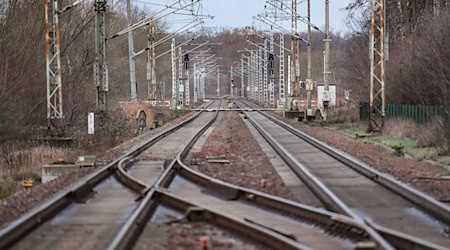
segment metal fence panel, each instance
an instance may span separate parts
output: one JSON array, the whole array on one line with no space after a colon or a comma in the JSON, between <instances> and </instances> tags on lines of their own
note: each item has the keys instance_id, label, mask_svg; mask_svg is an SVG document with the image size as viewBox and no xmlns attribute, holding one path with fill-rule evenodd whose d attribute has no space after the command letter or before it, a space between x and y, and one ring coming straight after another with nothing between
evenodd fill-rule
<instances>
[{"instance_id":1,"label":"metal fence panel","mask_svg":"<svg viewBox=\"0 0 450 250\"><path fill-rule=\"evenodd\" d=\"M414 120L417 124L423 124L432 121L433 117L439 116L445 119L445 111L444 107L440 106L413 105L399 104L386 104L386 118L401 118ZM365 102L360 102L360 121L367 121L369 117L370 107L369 103Z\"/></svg>"}]
</instances>

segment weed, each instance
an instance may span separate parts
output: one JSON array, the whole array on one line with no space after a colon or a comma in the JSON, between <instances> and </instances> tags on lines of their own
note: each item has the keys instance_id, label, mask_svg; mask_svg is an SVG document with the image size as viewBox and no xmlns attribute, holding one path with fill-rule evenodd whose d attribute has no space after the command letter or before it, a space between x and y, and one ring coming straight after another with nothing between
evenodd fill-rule
<instances>
[{"instance_id":1,"label":"weed","mask_svg":"<svg viewBox=\"0 0 450 250\"><path fill-rule=\"evenodd\" d=\"M399 118L393 118L391 119L387 119L385 122L384 126L383 131L382 130L383 135L392 137L397 138L403 138L416 139L417 126L415 122L411 120Z\"/></svg>"}]
</instances>

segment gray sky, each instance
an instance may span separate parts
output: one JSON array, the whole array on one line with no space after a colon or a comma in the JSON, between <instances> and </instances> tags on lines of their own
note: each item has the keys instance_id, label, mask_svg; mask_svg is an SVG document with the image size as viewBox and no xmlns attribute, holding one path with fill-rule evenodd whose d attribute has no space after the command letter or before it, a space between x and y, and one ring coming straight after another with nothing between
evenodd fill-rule
<instances>
[{"instance_id":1,"label":"gray sky","mask_svg":"<svg viewBox=\"0 0 450 250\"><path fill-rule=\"evenodd\" d=\"M216 17L212 20L205 20L205 26L210 27L237 27L252 26L252 17L258 14L263 13L266 0L202 0L202 13L214 16ZM346 17L346 12L342 10L351 0L330 0L330 24L333 31L346 31L345 19ZM312 23L321 28L324 26L324 5L325 0L311 0L311 15ZM139 6L146 2L161 4L163 5L173 3L175 0L134 0ZM305 0L301 3L298 9L298 14L302 16L307 16L307 6ZM299 30L302 31L306 30L306 24L299 22ZM168 20L175 20L181 18L172 16ZM146 5L151 8L161 8L154 5ZM289 22L282 26L290 29Z\"/></svg>"},{"instance_id":2,"label":"gray sky","mask_svg":"<svg viewBox=\"0 0 450 250\"><path fill-rule=\"evenodd\" d=\"M264 11L265 0L203 0L203 12L215 16L215 20L208 20L206 24L208 26L226 26L235 27L250 26L252 22L252 17ZM346 12L342 10L351 0L330 0L330 23L333 30L346 30L346 26L344 21L346 17ZM312 23L319 27L324 27L324 0L311 0L311 17ZM306 16L307 14L307 7L306 2L300 5L298 10L299 15ZM306 25L302 23L299 23L299 30L306 30Z\"/></svg>"}]
</instances>

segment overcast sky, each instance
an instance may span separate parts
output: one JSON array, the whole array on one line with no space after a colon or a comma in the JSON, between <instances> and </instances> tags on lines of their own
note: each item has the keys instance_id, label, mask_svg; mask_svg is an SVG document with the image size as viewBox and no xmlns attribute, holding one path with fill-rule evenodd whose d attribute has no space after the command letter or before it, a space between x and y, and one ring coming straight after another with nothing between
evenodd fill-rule
<instances>
[{"instance_id":1,"label":"overcast sky","mask_svg":"<svg viewBox=\"0 0 450 250\"><path fill-rule=\"evenodd\" d=\"M264 7L266 0L203 0L203 12L215 16L215 20L207 21L207 26L227 26L234 27L251 26L252 22L252 17L264 11ZM335 30L345 30L345 22L346 12L342 10L351 0L330 0L330 25ZM319 27L324 27L324 4L325 0L311 0L311 17L312 23ZM307 16L307 8L306 1L298 7L298 14L302 16ZM305 30L307 26L299 23L299 30Z\"/></svg>"},{"instance_id":2,"label":"overcast sky","mask_svg":"<svg viewBox=\"0 0 450 250\"><path fill-rule=\"evenodd\" d=\"M252 25L252 17L258 14L263 13L266 0L202 0L203 14L208 14L216 17L212 20L208 20L205 22L205 26L222 27L243 27ZM351 0L330 0L330 22L331 28L335 31L346 31L346 27L345 23L346 13L343 9ZM324 26L324 5L325 0L311 0L311 13L312 23L321 28ZM135 0L136 4L140 5L144 2L148 2L160 4L169 4L174 2L174 0ZM303 0L298 9L298 14L302 16L306 16L307 10L306 0ZM302 23L299 23L299 30L302 31L306 30L306 25ZM156 5L146 5L151 8L158 8ZM290 27L287 22L285 26ZM178 17L171 17L170 19L174 18Z\"/></svg>"}]
</instances>

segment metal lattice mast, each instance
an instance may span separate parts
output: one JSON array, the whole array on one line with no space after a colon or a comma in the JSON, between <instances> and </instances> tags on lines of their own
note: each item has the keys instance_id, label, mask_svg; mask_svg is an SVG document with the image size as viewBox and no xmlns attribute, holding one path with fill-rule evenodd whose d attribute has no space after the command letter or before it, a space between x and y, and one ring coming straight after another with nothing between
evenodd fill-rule
<instances>
[{"instance_id":1,"label":"metal lattice mast","mask_svg":"<svg viewBox=\"0 0 450 250\"><path fill-rule=\"evenodd\" d=\"M202 96L202 100L205 100L206 98L206 69L204 68L202 69L201 80L201 86Z\"/></svg>"},{"instance_id":2,"label":"metal lattice mast","mask_svg":"<svg viewBox=\"0 0 450 250\"><path fill-rule=\"evenodd\" d=\"M156 74L156 69L155 71L156 63L156 50L154 44L155 46L155 25L156 25L152 17L149 28L148 45L149 50L148 51L147 70L148 92L148 99L151 100L157 100L158 98L156 94L157 93Z\"/></svg>"},{"instance_id":3,"label":"metal lattice mast","mask_svg":"<svg viewBox=\"0 0 450 250\"><path fill-rule=\"evenodd\" d=\"M248 83L250 92L249 93L250 99L255 100L255 91L254 93L255 87L253 81L253 51L250 51L250 55L248 58Z\"/></svg>"},{"instance_id":4,"label":"metal lattice mast","mask_svg":"<svg viewBox=\"0 0 450 250\"><path fill-rule=\"evenodd\" d=\"M267 70L268 68L267 61L268 63L267 57L268 53L267 52L267 39L264 39L264 46L262 58L263 64L262 62L263 68L262 66L263 78L263 102L265 107L269 106L268 105L268 74Z\"/></svg>"},{"instance_id":5,"label":"metal lattice mast","mask_svg":"<svg viewBox=\"0 0 450 250\"><path fill-rule=\"evenodd\" d=\"M172 39L171 48L171 54L172 80L172 101L171 105L172 109L177 109L177 80L176 61L176 56L175 43L175 39Z\"/></svg>"},{"instance_id":6,"label":"metal lattice mast","mask_svg":"<svg viewBox=\"0 0 450 250\"><path fill-rule=\"evenodd\" d=\"M185 71L185 88L184 86L185 94L185 106L189 106L190 104L190 71L189 66L186 66Z\"/></svg>"},{"instance_id":7,"label":"metal lattice mast","mask_svg":"<svg viewBox=\"0 0 450 250\"><path fill-rule=\"evenodd\" d=\"M179 53L178 60L178 76L179 84L177 90L178 96L178 100L177 104L180 108L183 106L184 98L184 87L183 80L184 82L183 75L183 54L182 49L183 48L179 47L179 50L178 55Z\"/></svg>"},{"instance_id":8,"label":"metal lattice mast","mask_svg":"<svg viewBox=\"0 0 450 250\"><path fill-rule=\"evenodd\" d=\"M291 92L292 96L297 97L299 96L299 90L298 85L300 81L300 67L299 50L299 46L298 31L297 33L298 28L297 7L297 0L292 0L292 18L291 22L292 26L292 36L291 49L292 53L291 58L291 69L292 73L291 78L292 78L291 85Z\"/></svg>"},{"instance_id":9,"label":"metal lattice mast","mask_svg":"<svg viewBox=\"0 0 450 250\"><path fill-rule=\"evenodd\" d=\"M252 52L251 52L247 59L247 88L248 86L247 96L249 99L253 99L253 91L252 86L253 88L252 81Z\"/></svg>"},{"instance_id":10,"label":"metal lattice mast","mask_svg":"<svg viewBox=\"0 0 450 250\"><path fill-rule=\"evenodd\" d=\"M216 93L219 98L220 95L220 68L217 68L217 84Z\"/></svg>"},{"instance_id":11,"label":"metal lattice mast","mask_svg":"<svg viewBox=\"0 0 450 250\"><path fill-rule=\"evenodd\" d=\"M290 61L291 63L291 55L288 55L287 57L287 61L289 62L287 66L288 66L287 73L287 80L288 78L290 82L291 81L292 75L292 69ZM288 84L288 86L287 90L288 96L292 96L292 87L291 89L292 85L290 84Z\"/></svg>"},{"instance_id":12,"label":"metal lattice mast","mask_svg":"<svg viewBox=\"0 0 450 250\"><path fill-rule=\"evenodd\" d=\"M269 101L270 107L275 107L275 97L274 93L275 89L275 81L273 72L273 68L271 68L270 76L269 93ZM270 43L270 53L273 54L274 54L274 33L271 34ZM270 66L273 67L273 65Z\"/></svg>"},{"instance_id":13,"label":"metal lattice mast","mask_svg":"<svg viewBox=\"0 0 450 250\"><path fill-rule=\"evenodd\" d=\"M165 101L166 99L166 94L165 90L166 92L165 82L162 82L158 83L158 85L160 89L160 90L161 98L160 96L161 101Z\"/></svg>"},{"instance_id":14,"label":"metal lattice mast","mask_svg":"<svg viewBox=\"0 0 450 250\"><path fill-rule=\"evenodd\" d=\"M109 84L108 79L107 56L106 41L106 8L107 0L95 0L94 6L96 13L96 55L94 65L94 78L95 84L97 88L97 111L108 111L108 88Z\"/></svg>"},{"instance_id":15,"label":"metal lattice mast","mask_svg":"<svg viewBox=\"0 0 450 250\"><path fill-rule=\"evenodd\" d=\"M130 30L128 33L128 41L129 57L130 79L130 83L131 101L136 102L137 100L137 83L136 79L135 58L134 44L133 37L133 32ZM128 25L130 28L133 24L132 13L132 7L131 0L127 0L127 13Z\"/></svg>"},{"instance_id":16,"label":"metal lattice mast","mask_svg":"<svg viewBox=\"0 0 450 250\"><path fill-rule=\"evenodd\" d=\"M263 103L263 69L262 64L263 66L262 53L262 48L259 48L258 50L258 54L257 58L258 62L257 68L258 66L258 74L257 72L258 78L258 103L261 104Z\"/></svg>"},{"instance_id":17,"label":"metal lattice mast","mask_svg":"<svg viewBox=\"0 0 450 250\"><path fill-rule=\"evenodd\" d=\"M60 32L59 25L58 2L57 0L45 0L45 22L44 26L46 33L45 39L46 69L47 91L47 113L48 129L57 128L61 128L63 125L62 119L64 118L63 113L62 88L62 77L60 53Z\"/></svg>"},{"instance_id":18,"label":"metal lattice mast","mask_svg":"<svg viewBox=\"0 0 450 250\"><path fill-rule=\"evenodd\" d=\"M286 96L285 97L286 92L285 87L285 51L284 47L285 45L284 34L280 34L280 54L279 73L279 97L280 107L285 108Z\"/></svg>"},{"instance_id":19,"label":"metal lattice mast","mask_svg":"<svg viewBox=\"0 0 450 250\"><path fill-rule=\"evenodd\" d=\"M252 98L256 101L258 101L259 96L258 79L258 63L257 65L258 59L258 54L257 50L254 50L253 53L253 92L254 98Z\"/></svg>"},{"instance_id":20,"label":"metal lattice mast","mask_svg":"<svg viewBox=\"0 0 450 250\"><path fill-rule=\"evenodd\" d=\"M194 74L193 78L194 76L194 103L198 103L198 72L197 63L194 63L193 70Z\"/></svg>"},{"instance_id":21,"label":"metal lattice mast","mask_svg":"<svg viewBox=\"0 0 450 250\"><path fill-rule=\"evenodd\" d=\"M385 109L385 52L384 47L385 25L385 0L372 0L372 15L371 32L370 55L370 63L371 67L370 72L370 107L368 132L381 131L384 125Z\"/></svg>"},{"instance_id":22,"label":"metal lattice mast","mask_svg":"<svg viewBox=\"0 0 450 250\"><path fill-rule=\"evenodd\" d=\"M241 58L241 95L239 96L244 97L245 97L245 80L244 76L245 78L244 71L244 58Z\"/></svg>"}]
</instances>

